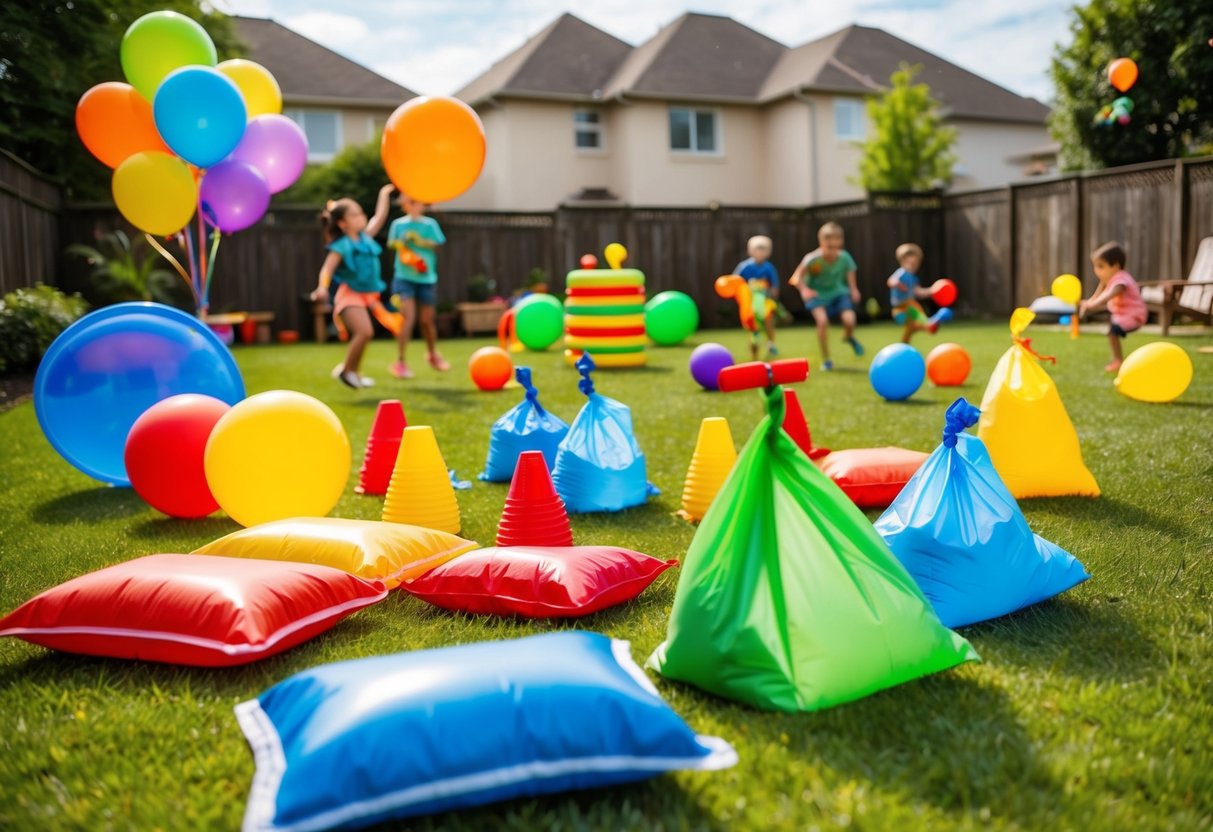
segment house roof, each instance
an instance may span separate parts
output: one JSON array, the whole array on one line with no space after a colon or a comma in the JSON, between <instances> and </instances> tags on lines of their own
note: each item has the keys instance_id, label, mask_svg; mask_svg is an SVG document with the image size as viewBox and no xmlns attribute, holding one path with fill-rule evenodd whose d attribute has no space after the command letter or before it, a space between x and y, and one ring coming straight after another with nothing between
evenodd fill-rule
<instances>
[{"instance_id":1,"label":"house roof","mask_svg":"<svg viewBox=\"0 0 1213 832\"><path fill-rule=\"evenodd\" d=\"M394 107L418 94L313 41L273 20L235 16L232 20L238 37L248 48L248 57L266 67L278 82L287 103L335 104Z\"/></svg>"},{"instance_id":2,"label":"house roof","mask_svg":"<svg viewBox=\"0 0 1213 832\"><path fill-rule=\"evenodd\" d=\"M488 70L457 93L458 97L474 105L494 96L560 97L581 99L598 97L612 74L632 49L628 44L594 27L571 14L564 13L516 50L491 66Z\"/></svg>"},{"instance_id":3,"label":"house roof","mask_svg":"<svg viewBox=\"0 0 1213 832\"><path fill-rule=\"evenodd\" d=\"M566 13L456 94L473 105L495 96L606 98L622 96L668 99L699 99L761 104L803 91L866 96L886 88L890 75L904 63L923 67L920 76L951 117L1042 124L1050 110L1043 103L1016 94L878 28L853 25L796 48L789 48L728 17L697 13L685 13L635 48Z\"/></svg>"}]
</instances>

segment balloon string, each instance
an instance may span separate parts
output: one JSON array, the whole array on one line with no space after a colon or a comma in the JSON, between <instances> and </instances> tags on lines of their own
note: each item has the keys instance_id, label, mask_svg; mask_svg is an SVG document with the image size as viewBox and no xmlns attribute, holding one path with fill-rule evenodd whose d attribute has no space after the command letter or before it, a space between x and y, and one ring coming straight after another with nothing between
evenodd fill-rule
<instances>
[{"instance_id":1,"label":"balloon string","mask_svg":"<svg viewBox=\"0 0 1213 832\"><path fill-rule=\"evenodd\" d=\"M198 219L198 255L200 263L199 272L197 277L198 283L197 297L199 298L199 317L205 315L207 310L205 292L205 281L207 273L206 244L205 226L201 196L201 191L199 190L197 213Z\"/></svg>"},{"instance_id":2,"label":"balloon string","mask_svg":"<svg viewBox=\"0 0 1213 832\"><path fill-rule=\"evenodd\" d=\"M203 297L205 306L209 307L209 295L216 259L217 251L219 247L221 236L220 232L216 229L213 233L213 237L208 264L208 269L205 279L205 287Z\"/></svg>"},{"instance_id":3,"label":"balloon string","mask_svg":"<svg viewBox=\"0 0 1213 832\"><path fill-rule=\"evenodd\" d=\"M174 267L176 271L193 293L193 286L189 277L185 270L176 258L155 239L151 234L145 233L145 237L151 246Z\"/></svg>"},{"instance_id":4,"label":"balloon string","mask_svg":"<svg viewBox=\"0 0 1213 832\"><path fill-rule=\"evenodd\" d=\"M1031 339L1021 338L1014 338L1015 342L1022 347L1031 355L1039 360L1046 361L1056 365L1056 356L1051 356L1043 355L1036 352L1031 348Z\"/></svg>"}]
</instances>

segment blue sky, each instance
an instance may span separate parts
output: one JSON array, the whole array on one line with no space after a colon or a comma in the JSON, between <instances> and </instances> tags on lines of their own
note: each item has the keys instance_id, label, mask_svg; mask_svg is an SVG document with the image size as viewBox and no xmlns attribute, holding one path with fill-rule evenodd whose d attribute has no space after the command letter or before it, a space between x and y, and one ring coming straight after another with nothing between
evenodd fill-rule
<instances>
[{"instance_id":1,"label":"blue sky","mask_svg":"<svg viewBox=\"0 0 1213 832\"><path fill-rule=\"evenodd\" d=\"M638 44L687 10L726 14L777 40L794 47L852 23L878 26L1021 94L1047 100L1052 92L1047 73L1054 44L1069 40L1066 0L820 0L700 0L692 5L683 0L596 0L592 4L553 0L364 0L355 4L298 0L210 0L211 5L225 12L274 19L416 91L427 94L451 94L567 10L629 43Z\"/></svg>"}]
</instances>

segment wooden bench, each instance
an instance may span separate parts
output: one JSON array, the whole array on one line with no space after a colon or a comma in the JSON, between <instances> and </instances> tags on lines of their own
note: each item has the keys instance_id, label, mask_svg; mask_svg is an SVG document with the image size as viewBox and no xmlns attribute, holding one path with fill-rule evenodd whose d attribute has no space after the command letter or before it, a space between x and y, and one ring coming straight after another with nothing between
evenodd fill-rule
<instances>
[{"instance_id":1,"label":"wooden bench","mask_svg":"<svg viewBox=\"0 0 1213 832\"><path fill-rule=\"evenodd\" d=\"M275 317L274 312L264 311L256 312L238 312L207 315L203 317L203 322L209 326L232 326L239 334L241 343L247 343L268 344L272 339L272 327Z\"/></svg>"},{"instance_id":2,"label":"wooden bench","mask_svg":"<svg viewBox=\"0 0 1213 832\"><path fill-rule=\"evenodd\" d=\"M311 300L310 296L305 295L304 300L309 306L313 321L313 335L316 343L323 343L327 341L329 321L334 308L327 300L321 301Z\"/></svg>"}]
</instances>

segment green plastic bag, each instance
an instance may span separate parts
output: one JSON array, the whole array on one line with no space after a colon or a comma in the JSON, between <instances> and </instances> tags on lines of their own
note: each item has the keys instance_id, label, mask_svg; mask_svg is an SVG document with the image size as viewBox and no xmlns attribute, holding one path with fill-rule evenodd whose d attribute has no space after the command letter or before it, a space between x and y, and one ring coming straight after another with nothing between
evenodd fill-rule
<instances>
[{"instance_id":1,"label":"green plastic bag","mask_svg":"<svg viewBox=\"0 0 1213 832\"><path fill-rule=\"evenodd\" d=\"M696 532L683 564L666 638L649 659L648 666L666 676L763 709L809 711L834 706L979 657L968 641L942 625L924 595L859 509L798 448L782 428L784 401L782 388L774 385L766 391L767 417L760 422Z\"/></svg>"}]
</instances>

